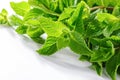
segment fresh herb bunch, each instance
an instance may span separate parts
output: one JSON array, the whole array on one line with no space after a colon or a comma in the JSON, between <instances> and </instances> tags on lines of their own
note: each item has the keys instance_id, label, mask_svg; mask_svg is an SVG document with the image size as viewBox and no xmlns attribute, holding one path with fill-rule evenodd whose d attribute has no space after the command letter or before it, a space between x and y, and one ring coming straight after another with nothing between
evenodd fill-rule
<instances>
[{"instance_id":1,"label":"fresh herb bunch","mask_svg":"<svg viewBox=\"0 0 120 80\"><path fill-rule=\"evenodd\" d=\"M47 56L51 55L60 50L66 47L68 47L75 53L80 55L80 56L79 60L88 61L93 65L99 75L102 75L102 71L104 67L109 75L112 79L112 80L116 80L116 73L120 73L120 0L28 0L28 2L23 1L21 2L10 2L12 9L17 13L8 17L8 13L4 8L0 14L0 22L1 24L5 24L16 27L16 32L19 34L26 34L33 40L38 43L43 44L42 48L38 49L37 52L42 55L47 55ZM44 39L40 36L45 33L47 34L47 39Z\"/></svg>"}]
</instances>

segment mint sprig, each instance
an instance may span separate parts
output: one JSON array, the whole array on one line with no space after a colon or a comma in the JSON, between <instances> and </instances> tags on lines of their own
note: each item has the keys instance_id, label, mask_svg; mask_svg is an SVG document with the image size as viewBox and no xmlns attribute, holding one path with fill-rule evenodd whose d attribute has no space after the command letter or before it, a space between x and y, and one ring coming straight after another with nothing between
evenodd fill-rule
<instances>
[{"instance_id":1,"label":"mint sprig","mask_svg":"<svg viewBox=\"0 0 120 80\"><path fill-rule=\"evenodd\" d=\"M64 48L69 47L72 51L80 56L79 60L91 62L93 67L99 75L102 75L103 68L106 68L107 73L108 73L112 80L116 80L116 73L120 73L120 43L120 0L28 0L28 2L23 1L19 2L10 2L11 7L15 12L16 13L8 17L8 12L4 9L1 11L0 16L0 24L5 24L10 26L14 26L15 29L17 33L22 35L26 34L31 39L39 44L43 44L43 46L39 49L37 51L40 55L44 55L49 56ZM40 36L43 34L47 34L47 39L44 39Z\"/></svg>"}]
</instances>

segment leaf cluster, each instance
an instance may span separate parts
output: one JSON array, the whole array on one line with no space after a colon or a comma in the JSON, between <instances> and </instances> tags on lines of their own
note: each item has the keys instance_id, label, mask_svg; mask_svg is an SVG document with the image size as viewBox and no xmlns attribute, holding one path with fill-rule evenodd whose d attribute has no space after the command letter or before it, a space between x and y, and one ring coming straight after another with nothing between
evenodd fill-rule
<instances>
[{"instance_id":1,"label":"leaf cluster","mask_svg":"<svg viewBox=\"0 0 120 80\"><path fill-rule=\"evenodd\" d=\"M85 61L89 61L92 65L99 75L102 75L103 68L106 68L107 73L108 73L112 80L116 80L116 72L120 73L119 69L120 67L120 0L28 0L28 2L23 1L19 2L10 2L11 7L15 12L16 14L10 16L9 17L7 12L4 8L0 14L0 22L1 24L5 24L7 23L12 26L15 26L16 32L19 34L26 34L34 41L40 44L44 45L39 49L37 51L39 54L48 56L53 54L62 49L68 47L74 52L80 56L79 60ZM43 34L47 34L47 38L45 39L41 37Z\"/></svg>"}]
</instances>

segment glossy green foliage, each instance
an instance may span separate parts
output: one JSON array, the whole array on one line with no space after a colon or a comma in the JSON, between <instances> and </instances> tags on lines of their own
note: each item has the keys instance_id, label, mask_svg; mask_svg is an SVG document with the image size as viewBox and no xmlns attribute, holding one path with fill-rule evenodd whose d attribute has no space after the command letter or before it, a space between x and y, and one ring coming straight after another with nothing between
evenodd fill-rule
<instances>
[{"instance_id":1,"label":"glossy green foliage","mask_svg":"<svg viewBox=\"0 0 120 80\"><path fill-rule=\"evenodd\" d=\"M87 61L93 64L91 65L96 71L98 75L102 75L103 69L105 67L107 72L112 79L112 80L116 80L116 73L119 72L120 68L119 69L120 63L120 12L120 0L28 0L28 2L23 1L19 2L11 2L10 4L12 8L15 12L16 13L8 17L8 12L4 9L1 11L0 16L0 24L5 24L16 27L15 28L17 33L22 35L22 34L26 35L34 41L38 43L39 44L43 44L41 48L36 51L41 55L48 55L46 56L52 55L58 51L62 49L67 47L71 49L71 51L72 51L80 56L79 60L86 61ZM47 34L47 37L45 39L41 36L44 34Z\"/></svg>"}]
</instances>

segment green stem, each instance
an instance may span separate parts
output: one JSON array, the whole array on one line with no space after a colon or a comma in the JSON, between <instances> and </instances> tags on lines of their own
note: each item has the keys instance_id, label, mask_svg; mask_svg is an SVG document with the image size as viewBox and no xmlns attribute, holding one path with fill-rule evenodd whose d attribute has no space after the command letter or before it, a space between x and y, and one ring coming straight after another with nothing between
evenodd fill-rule
<instances>
[{"instance_id":1,"label":"green stem","mask_svg":"<svg viewBox=\"0 0 120 80\"><path fill-rule=\"evenodd\" d=\"M96 6L89 9L92 11L99 9L103 9L112 10L115 8L111 7L100 6Z\"/></svg>"}]
</instances>

